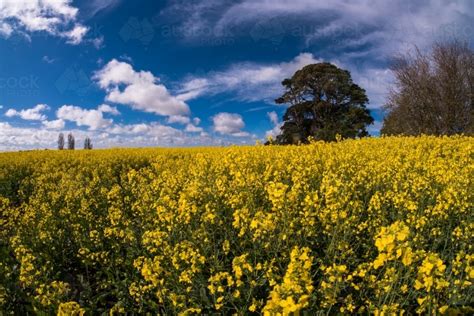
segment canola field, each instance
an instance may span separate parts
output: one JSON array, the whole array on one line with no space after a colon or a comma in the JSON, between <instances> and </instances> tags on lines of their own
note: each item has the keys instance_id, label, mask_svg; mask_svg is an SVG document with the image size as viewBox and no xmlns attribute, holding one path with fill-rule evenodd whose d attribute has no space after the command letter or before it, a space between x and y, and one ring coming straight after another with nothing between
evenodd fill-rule
<instances>
[{"instance_id":1,"label":"canola field","mask_svg":"<svg viewBox=\"0 0 474 316\"><path fill-rule=\"evenodd\" d=\"M80 151L38 151L0 154L0 314L86 315L157 314L171 315L218 314L312 315L325 314L472 314L474 301L474 138L466 137L397 137L342 141L330 144L318 142L300 146L262 146L180 149L123 149Z\"/></svg>"}]
</instances>

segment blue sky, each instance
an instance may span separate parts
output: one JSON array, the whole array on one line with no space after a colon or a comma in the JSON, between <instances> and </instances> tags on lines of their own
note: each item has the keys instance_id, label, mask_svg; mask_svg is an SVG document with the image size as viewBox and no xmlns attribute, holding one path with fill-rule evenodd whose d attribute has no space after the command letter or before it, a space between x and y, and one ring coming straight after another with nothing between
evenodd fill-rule
<instances>
[{"instance_id":1,"label":"blue sky","mask_svg":"<svg viewBox=\"0 0 474 316\"><path fill-rule=\"evenodd\" d=\"M389 70L390 60L398 53L413 49L415 44L423 51L435 41L457 37L471 42L473 38L474 2L469 0L372 1L264 0L194 0L147 1L103 0L76 1L60 0L0 0L0 151L36 148L54 148L58 134L72 132L80 144L87 135L91 137L95 147L136 146L178 146L217 145L251 143L277 133L285 107L272 102L282 93L281 81L305 65L326 60L351 71L354 81L367 90L370 101L369 107L377 122L368 129L377 136L383 116L382 106L393 78Z\"/></svg>"}]
</instances>

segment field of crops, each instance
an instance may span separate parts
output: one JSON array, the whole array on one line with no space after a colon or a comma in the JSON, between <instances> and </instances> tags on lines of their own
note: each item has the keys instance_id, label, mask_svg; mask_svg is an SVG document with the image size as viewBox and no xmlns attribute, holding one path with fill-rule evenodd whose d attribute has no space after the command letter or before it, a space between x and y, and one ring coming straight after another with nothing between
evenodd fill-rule
<instances>
[{"instance_id":1,"label":"field of crops","mask_svg":"<svg viewBox=\"0 0 474 316\"><path fill-rule=\"evenodd\" d=\"M216 313L223 314L286 314L299 311L311 314L370 313L388 315L394 312L433 314L472 313L474 301L474 220L474 139L466 137L441 138L431 137L405 138L401 137L342 141L334 144L317 143L301 146L265 146L185 149L126 149L79 151L38 151L0 154L0 314L35 312L60 315L145 313L182 314Z\"/></svg>"}]
</instances>

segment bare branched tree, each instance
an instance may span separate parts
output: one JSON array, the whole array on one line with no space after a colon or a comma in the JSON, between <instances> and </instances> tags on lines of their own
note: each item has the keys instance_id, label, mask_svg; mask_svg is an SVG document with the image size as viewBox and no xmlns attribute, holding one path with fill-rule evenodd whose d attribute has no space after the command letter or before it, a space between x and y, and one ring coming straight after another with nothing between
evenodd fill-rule
<instances>
[{"instance_id":1,"label":"bare branched tree","mask_svg":"<svg viewBox=\"0 0 474 316\"><path fill-rule=\"evenodd\" d=\"M416 135L420 134L449 135L461 133L468 134L474 134L474 106L473 102L474 90L474 51L470 49L467 43L458 41L435 44L429 54L424 54L417 49L414 54L409 54L399 57L392 67L396 81L395 87L391 90L386 108L388 112L382 130L382 134L395 134Z\"/></svg>"}]
</instances>

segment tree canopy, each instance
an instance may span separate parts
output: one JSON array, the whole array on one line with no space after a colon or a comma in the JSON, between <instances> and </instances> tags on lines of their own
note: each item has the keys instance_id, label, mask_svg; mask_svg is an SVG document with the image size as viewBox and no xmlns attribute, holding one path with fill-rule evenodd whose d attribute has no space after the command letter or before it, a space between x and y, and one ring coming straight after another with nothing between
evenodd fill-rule
<instances>
[{"instance_id":1,"label":"tree canopy","mask_svg":"<svg viewBox=\"0 0 474 316\"><path fill-rule=\"evenodd\" d=\"M306 66L296 72L291 78L283 80L282 84L285 88L285 93L275 101L279 104L290 104L283 117L282 133L277 138L277 143L288 144L307 141L310 136L318 140L333 141L339 135L344 138L351 138L367 136L367 125L372 124L373 120L366 106L368 99L364 90L353 82L349 71L341 69L329 63L319 63Z\"/></svg>"}]
</instances>

